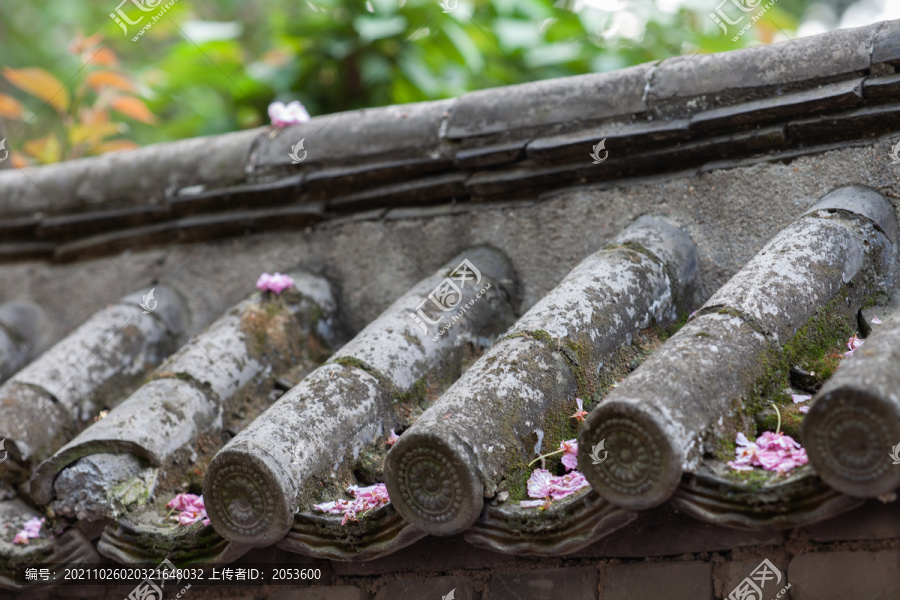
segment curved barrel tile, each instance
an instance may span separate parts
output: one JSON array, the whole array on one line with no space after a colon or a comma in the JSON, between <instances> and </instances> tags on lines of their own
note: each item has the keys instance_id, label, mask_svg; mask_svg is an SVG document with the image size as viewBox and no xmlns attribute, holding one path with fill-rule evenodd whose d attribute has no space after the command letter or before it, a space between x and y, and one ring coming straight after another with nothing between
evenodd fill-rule
<instances>
[{"instance_id":1,"label":"curved barrel tile","mask_svg":"<svg viewBox=\"0 0 900 600\"><path fill-rule=\"evenodd\" d=\"M5 438L10 458L24 467L47 457L93 419L102 408L114 406L121 398L122 391L133 387L152 367L156 366L177 347L179 333L183 330L186 311L183 303L175 292L167 288L156 287L150 313L140 306L151 290L137 292L98 312L73 332L15 375L0 388L0 404L3 408L3 418L0 422L0 438Z\"/></svg>"},{"instance_id":2,"label":"curved barrel tile","mask_svg":"<svg viewBox=\"0 0 900 600\"><path fill-rule=\"evenodd\" d=\"M49 324L43 310L35 304L27 301L13 301L0 305L0 382L4 381L14 374L43 351L48 333Z\"/></svg>"},{"instance_id":3,"label":"curved barrel tile","mask_svg":"<svg viewBox=\"0 0 900 600\"><path fill-rule=\"evenodd\" d=\"M822 478L835 489L857 498L877 497L900 489L900 458L896 458L900 452L900 337L900 310L872 330L865 341L822 388L813 400L801 429L810 460Z\"/></svg>"},{"instance_id":4,"label":"curved barrel tile","mask_svg":"<svg viewBox=\"0 0 900 600\"><path fill-rule=\"evenodd\" d=\"M696 269L696 249L687 234L663 219L644 217L634 223L615 239L613 245L586 258L559 285L530 310L431 407L400 438L389 453L385 466L386 485L399 513L418 527L434 535L451 535L465 530L478 519L485 498L490 498L526 479L526 465L543 439L543 448L555 449L561 440L574 436L569 415L575 408L574 397L579 393L590 399L599 387L604 365L612 365L620 348L631 344L634 336L650 326L664 328L676 320L679 302L689 295Z\"/></svg>"},{"instance_id":5,"label":"curved barrel tile","mask_svg":"<svg viewBox=\"0 0 900 600\"><path fill-rule=\"evenodd\" d=\"M364 329L323 366L316 370L237 436L213 459L203 484L209 518L226 539L261 547L277 542L290 532L296 510L311 507L316 499L313 480L325 480L342 465L348 464L398 420L393 410L395 398L413 393L418 383L435 373L456 373L467 345L484 346L512 320L511 298L514 294L514 272L506 256L492 248L477 248L460 254L435 274L417 284Z\"/></svg>"},{"instance_id":6,"label":"curved barrel tile","mask_svg":"<svg viewBox=\"0 0 900 600\"><path fill-rule=\"evenodd\" d=\"M140 472L141 460L152 467L165 466L179 454L190 454L198 436L222 430L224 405L240 391L271 374L288 370L300 361L307 347L310 333L322 316L329 318L335 307L329 294L321 305L299 287L310 281L319 289L328 284L316 277L298 273L293 288L274 298L258 294L234 307L161 365L150 380L109 413L107 417L92 425L39 466L32 477L31 490L36 501L45 505L55 497L54 481L70 489L91 483L92 493L73 498L69 495L54 506L62 513L80 512L94 519L115 515L119 507L107 492ZM102 464L82 470L76 463L89 459ZM131 455L137 459L124 466L116 453Z\"/></svg>"},{"instance_id":7,"label":"curved barrel tile","mask_svg":"<svg viewBox=\"0 0 900 600\"><path fill-rule=\"evenodd\" d=\"M612 503L626 508L645 509L666 501L677 489L684 471L698 469L705 451L718 439L734 436L729 429L747 408L752 395L775 385L784 385L775 374L788 371L789 343L799 348L817 335L818 322L855 324L858 308L888 286L893 246L887 233L897 228L889 203L873 190L855 187L833 191L802 217L776 235L747 265L709 299L693 318L622 383L588 417L579 439L578 464L594 488ZM610 457L600 464L592 464L590 449L603 440Z\"/></svg>"}]
</instances>

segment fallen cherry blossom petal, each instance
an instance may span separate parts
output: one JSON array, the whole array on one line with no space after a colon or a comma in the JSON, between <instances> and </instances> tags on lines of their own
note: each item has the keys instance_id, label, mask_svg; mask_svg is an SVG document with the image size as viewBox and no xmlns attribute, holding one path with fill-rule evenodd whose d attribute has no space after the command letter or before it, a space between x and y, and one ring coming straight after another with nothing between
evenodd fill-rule
<instances>
[{"instance_id":1,"label":"fallen cherry blossom petal","mask_svg":"<svg viewBox=\"0 0 900 600\"><path fill-rule=\"evenodd\" d=\"M844 357L848 358L853 355L858 348L864 343L864 340L859 339L855 333L848 341L847 346L849 349L849 351L845 352Z\"/></svg>"},{"instance_id":2,"label":"fallen cherry blossom petal","mask_svg":"<svg viewBox=\"0 0 900 600\"><path fill-rule=\"evenodd\" d=\"M874 316L871 321L872 324L878 325L882 324L882 321L876 316Z\"/></svg>"},{"instance_id":3,"label":"fallen cherry blossom petal","mask_svg":"<svg viewBox=\"0 0 900 600\"><path fill-rule=\"evenodd\" d=\"M14 537L12 543L15 544L25 545L29 543L27 540L40 537L40 530L45 519L43 518L34 517L23 524L22 528Z\"/></svg>"},{"instance_id":4,"label":"fallen cherry blossom petal","mask_svg":"<svg viewBox=\"0 0 900 600\"><path fill-rule=\"evenodd\" d=\"M387 438L386 443L388 446L392 446L398 441L399 437L395 432L393 428L390 431L390 436Z\"/></svg>"},{"instance_id":5,"label":"fallen cherry blossom petal","mask_svg":"<svg viewBox=\"0 0 900 600\"><path fill-rule=\"evenodd\" d=\"M549 501L544 499L539 499L537 500L532 500L520 501L520 507L525 508L549 508Z\"/></svg>"},{"instance_id":6,"label":"fallen cherry blossom petal","mask_svg":"<svg viewBox=\"0 0 900 600\"><path fill-rule=\"evenodd\" d=\"M799 412L804 414L809 412L810 408L809 406L803 406L798 409Z\"/></svg>"},{"instance_id":7,"label":"fallen cherry blossom petal","mask_svg":"<svg viewBox=\"0 0 900 600\"><path fill-rule=\"evenodd\" d=\"M812 397L811 395L797 394L792 394L791 397L793 402L795 403L799 403L804 402L811 399Z\"/></svg>"},{"instance_id":8,"label":"fallen cherry blossom petal","mask_svg":"<svg viewBox=\"0 0 900 600\"><path fill-rule=\"evenodd\" d=\"M583 410L583 400L577 397L576 398L577 410L574 414L570 415L572 419L573 417L580 422L584 422L584 418L588 413Z\"/></svg>"},{"instance_id":9,"label":"fallen cherry blossom petal","mask_svg":"<svg viewBox=\"0 0 900 600\"><path fill-rule=\"evenodd\" d=\"M299 123L310 121L310 116L308 112L301 102L297 101L292 101L287 104L277 101L270 104L268 108L268 114L274 126L279 128L283 128L289 125Z\"/></svg>"}]
</instances>

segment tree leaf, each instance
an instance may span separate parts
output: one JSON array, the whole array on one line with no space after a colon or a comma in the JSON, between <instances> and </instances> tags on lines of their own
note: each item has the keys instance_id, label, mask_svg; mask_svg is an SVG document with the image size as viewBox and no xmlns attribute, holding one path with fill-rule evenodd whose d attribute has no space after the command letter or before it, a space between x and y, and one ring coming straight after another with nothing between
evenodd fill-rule
<instances>
[{"instance_id":1,"label":"tree leaf","mask_svg":"<svg viewBox=\"0 0 900 600\"><path fill-rule=\"evenodd\" d=\"M91 57L89 64L97 66L114 66L118 65L118 60L114 52L108 48L102 47Z\"/></svg>"},{"instance_id":2,"label":"tree leaf","mask_svg":"<svg viewBox=\"0 0 900 600\"><path fill-rule=\"evenodd\" d=\"M155 123L156 118L152 113L140 99L130 96L118 96L110 102L111 108L133 119L149 124Z\"/></svg>"},{"instance_id":3,"label":"tree leaf","mask_svg":"<svg viewBox=\"0 0 900 600\"><path fill-rule=\"evenodd\" d=\"M88 75L86 81L89 86L96 91L108 87L130 92L136 92L135 87L131 80L121 74L110 71L95 71Z\"/></svg>"},{"instance_id":4,"label":"tree leaf","mask_svg":"<svg viewBox=\"0 0 900 600\"><path fill-rule=\"evenodd\" d=\"M129 150L139 148L139 145L132 141L122 139L124 140L114 140L105 142L92 146L90 150L90 154L101 154L107 152Z\"/></svg>"},{"instance_id":5,"label":"tree leaf","mask_svg":"<svg viewBox=\"0 0 900 600\"><path fill-rule=\"evenodd\" d=\"M47 136L26 142L23 148L26 154L31 156L43 164L58 162L61 156L61 145L58 139L52 134L48 134Z\"/></svg>"},{"instance_id":6,"label":"tree leaf","mask_svg":"<svg viewBox=\"0 0 900 600\"><path fill-rule=\"evenodd\" d=\"M68 92L62 84L52 75L43 69L33 68L14 69L6 66L3 70L3 74L10 83L22 90L50 104L58 111L65 112L69 105L69 97Z\"/></svg>"},{"instance_id":7,"label":"tree leaf","mask_svg":"<svg viewBox=\"0 0 900 600\"><path fill-rule=\"evenodd\" d=\"M70 127L68 133L69 143L74 146L86 142L90 145L95 145L101 142L105 138L122 133L123 124L106 122L98 124L80 124Z\"/></svg>"},{"instance_id":8,"label":"tree leaf","mask_svg":"<svg viewBox=\"0 0 900 600\"><path fill-rule=\"evenodd\" d=\"M0 94L0 116L12 119L21 120L24 114L24 107L16 98L4 94Z\"/></svg>"}]
</instances>

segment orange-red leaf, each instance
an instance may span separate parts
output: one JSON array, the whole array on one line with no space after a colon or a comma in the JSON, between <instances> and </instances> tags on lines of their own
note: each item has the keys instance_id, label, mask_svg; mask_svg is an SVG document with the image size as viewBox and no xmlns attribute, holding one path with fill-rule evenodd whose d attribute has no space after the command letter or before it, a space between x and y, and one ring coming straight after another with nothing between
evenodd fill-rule
<instances>
[{"instance_id":1,"label":"orange-red leaf","mask_svg":"<svg viewBox=\"0 0 900 600\"><path fill-rule=\"evenodd\" d=\"M120 96L113 99L110 103L111 108L127 116L139 121L149 124L154 123L156 118L152 113L140 99L130 96Z\"/></svg>"},{"instance_id":2,"label":"orange-red leaf","mask_svg":"<svg viewBox=\"0 0 900 600\"><path fill-rule=\"evenodd\" d=\"M115 54L110 48L102 47L91 57L90 62L91 65L102 66L114 66L118 65L118 60Z\"/></svg>"},{"instance_id":3,"label":"orange-red leaf","mask_svg":"<svg viewBox=\"0 0 900 600\"><path fill-rule=\"evenodd\" d=\"M29 164L25 156L19 153L15 152L10 152L11 165L15 168L21 169L27 167Z\"/></svg>"},{"instance_id":4,"label":"orange-red leaf","mask_svg":"<svg viewBox=\"0 0 900 600\"><path fill-rule=\"evenodd\" d=\"M10 83L22 90L50 104L60 112L65 112L69 105L69 97L68 92L56 78L45 70L37 68L30 68L16 69L5 67L2 73Z\"/></svg>"},{"instance_id":5,"label":"orange-red leaf","mask_svg":"<svg viewBox=\"0 0 900 600\"><path fill-rule=\"evenodd\" d=\"M24 107L18 100L11 96L0 94L0 116L12 119L21 120L24 114Z\"/></svg>"},{"instance_id":6,"label":"orange-red leaf","mask_svg":"<svg viewBox=\"0 0 900 600\"><path fill-rule=\"evenodd\" d=\"M58 139L52 134L49 134L45 137L29 141L24 144L24 152L36 159L43 164L47 164L59 161L61 156L61 145Z\"/></svg>"},{"instance_id":7,"label":"orange-red leaf","mask_svg":"<svg viewBox=\"0 0 900 600\"><path fill-rule=\"evenodd\" d=\"M110 71L95 71L88 75L86 81L89 86L95 90L99 90L105 87L110 87L125 91L134 92L135 90L134 84L126 77L118 73Z\"/></svg>"},{"instance_id":8,"label":"orange-red leaf","mask_svg":"<svg viewBox=\"0 0 900 600\"><path fill-rule=\"evenodd\" d=\"M129 150L135 149L139 147L137 144L129 140L113 140L96 145L91 148L91 154L99 154L107 152Z\"/></svg>"}]
</instances>

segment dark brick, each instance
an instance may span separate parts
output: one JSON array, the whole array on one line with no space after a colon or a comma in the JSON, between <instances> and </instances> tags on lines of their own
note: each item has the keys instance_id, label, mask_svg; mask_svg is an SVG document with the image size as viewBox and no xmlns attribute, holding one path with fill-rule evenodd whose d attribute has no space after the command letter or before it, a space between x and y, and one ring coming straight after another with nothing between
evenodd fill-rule
<instances>
[{"instance_id":1,"label":"dark brick","mask_svg":"<svg viewBox=\"0 0 900 600\"><path fill-rule=\"evenodd\" d=\"M385 557L369 561L349 562L332 561L335 576L354 576L375 575L392 572L411 572L444 571L451 569L487 569L503 565L517 564L526 566L537 563L538 559L534 558L515 557L492 552L471 545L465 541L463 535L443 537L427 537L412 545Z\"/></svg>"},{"instance_id":2,"label":"dark brick","mask_svg":"<svg viewBox=\"0 0 900 600\"><path fill-rule=\"evenodd\" d=\"M634 123L589 128L573 133L551 136L537 139L528 144L527 153L530 159L555 161L578 157L588 160L593 145L606 138L606 147L631 152L638 149L657 146L687 139L690 134L687 120L660 120L658 121L642 121Z\"/></svg>"},{"instance_id":3,"label":"dark brick","mask_svg":"<svg viewBox=\"0 0 900 600\"><path fill-rule=\"evenodd\" d=\"M281 178L274 182L237 186L203 191L189 194L187 189L180 191L179 195L169 200L173 215L178 218L207 212L240 209L251 209L288 203L297 199L301 192L304 174Z\"/></svg>"},{"instance_id":4,"label":"dark brick","mask_svg":"<svg viewBox=\"0 0 900 600\"><path fill-rule=\"evenodd\" d=\"M114 230L119 230L139 227L167 220L171 214L168 206L145 206L139 207L71 214L42 219L36 231L39 238L49 239L57 241L65 241L99 234Z\"/></svg>"},{"instance_id":5,"label":"dark brick","mask_svg":"<svg viewBox=\"0 0 900 600\"><path fill-rule=\"evenodd\" d=\"M23 217L19 218L6 218L0 221L0 240L8 241L33 240L36 236L36 229L40 222L39 217Z\"/></svg>"},{"instance_id":6,"label":"dark brick","mask_svg":"<svg viewBox=\"0 0 900 600\"><path fill-rule=\"evenodd\" d=\"M528 140L520 140L512 142L508 142L458 151L454 160L458 167L463 169L476 168L514 162L523 156Z\"/></svg>"},{"instance_id":7,"label":"dark brick","mask_svg":"<svg viewBox=\"0 0 900 600\"><path fill-rule=\"evenodd\" d=\"M465 175L458 173L451 173L428 178L422 178L391 185L365 190L331 200L328 206L338 211L369 209L380 207L410 205L417 205L441 202L453 197L462 198L468 195L464 183Z\"/></svg>"},{"instance_id":8,"label":"dark brick","mask_svg":"<svg viewBox=\"0 0 900 600\"><path fill-rule=\"evenodd\" d=\"M0 262L5 262L24 261L49 258L53 256L56 246L54 243L34 242L14 242L0 244Z\"/></svg>"},{"instance_id":9,"label":"dark brick","mask_svg":"<svg viewBox=\"0 0 900 600\"><path fill-rule=\"evenodd\" d=\"M568 568L527 571L518 573L496 573L491 577L489 600L552 600L569 599L588 600L597 598L598 590L598 579L597 570L593 567L574 567Z\"/></svg>"},{"instance_id":10,"label":"dark brick","mask_svg":"<svg viewBox=\"0 0 900 600\"><path fill-rule=\"evenodd\" d=\"M304 182L305 189L315 198L325 197L330 198L336 195L347 194L366 189L370 185L403 181L412 181L428 174L451 170L454 162L444 158L426 158L416 157L407 159L385 160L352 165L336 165L316 166L306 174Z\"/></svg>"},{"instance_id":11,"label":"dark brick","mask_svg":"<svg viewBox=\"0 0 900 600\"><path fill-rule=\"evenodd\" d=\"M869 78L864 82L863 91L864 98L868 102L894 102L900 95L900 74L895 74L885 77Z\"/></svg>"},{"instance_id":12,"label":"dark brick","mask_svg":"<svg viewBox=\"0 0 900 600\"><path fill-rule=\"evenodd\" d=\"M820 523L807 527L811 540L819 542L826 542L850 540L872 540L877 539L900 538L900 515L895 504L883 504L872 499L858 509Z\"/></svg>"},{"instance_id":13,"label":"dark brick","mask_svg":"<svg viewBox=\"0 0 900 600\"><path fill-rule=\"evenodd\" d=\"M640 517L627 527L610 535L578 552L573 556L602 557L627 557L668 556L700 552L727 551L736 547L760 545L778 545L784 542L785 534L778 531L748 531L729 528L702 522L673 511L669 506L664 506L642 512Z\"/></svg>"},{"instance_id":14,"label":"dark brick","mask_svg":"<svg viewBox=\"0 0 900 600\"><path fill-rule=\"evenodd\" d=\"M791 140L806 143L814 143L826 141L832 142L844 139L859 139L866 136L880 136L892 131L900 131L900 103L867 107L840 114L826 116L795 121L788 124L788 133Z\"/></svg>"},{"instance_id":15,"label":"dark brick","mask_svg":"<svg viewBox=\"0 0 900 600\"><path fill-rule=\"evenodd\" d=\"M713 596L711 564L698 562L667 562L657 563L616 564L610 566L608 571L603 574L601 586L601 599L609 600L712 600Z\"/></svg>"},{"instance_id":16,"label":"dark brick","mask_svg":"<svg viewBox=\"0 0 900 600\"><path fill-rule=\"evenodd\" d=\"M471 579L464 577L437 577L433 578L399 581L390 581L375 594L374 600L437 600L445 597L455 589L454 600L475 600L477 596Z\"/></svg>"},{"instance_id":17,"label":"dark brick","mask_svg":"<svg viewBox=\"0 0 900 600\"><path fill-rule=\"evenodd\" d=\"M196 242L225 237L288 228L301 229L322 220L322 204L315 203L271 209L238 211L180 219L175 223L179 242Z\"/></svg>"},{"instance_id":18,"label":"dark brick","mask_svg":"<svg viewBox=\"0 0 900 600\"><path fill-rule=\"evenodd\" d=\"M788 580L791 584L791 599L796 600L883 600L900 598L900 552L894 551L867 552L863 551L843 551L803 554L793 558L788 569Z\"/></svg>"},{"instance_id":19,"label":"dark brick","mask_svg":"<svg viewBox=\"0 0 900 600\"><path fill-rule=\"evenodd\" d=\"M690 118L691 128L701 131L717 129L735 129L750 125L769 123L780 119L830 110L839 110L855 107L862 102L862 78L856 78L849 81L839 82L814 89L785 95L773 96L760 100L712 109L695 114Z\"/></svg>"},{"instance_id":20,"label":"dark brick","mask_svg":"<svg viewBox=\"0 0 900 600\"><path fill-rule=\"evenodd\" d=\"M353 586L307 586L290 589L284 589L271 592L268 596L267 600L366 600L367 594L362 590Z\"/></svg>"},{"instance_id":21,"label":"dark brick","mask_svg":"<svg viewBox=\"0 0 900 600\"><path fill-rule=\"evenodd\" d=\"M58 262L66 262L91 258L117 253L127 250L139 250L155 245L161 245L175 241L176 234L173 223L169 222L130 229L122 230L90 237L58 246L54 254L54 259Z\"/></svg>"}]
</instances>

